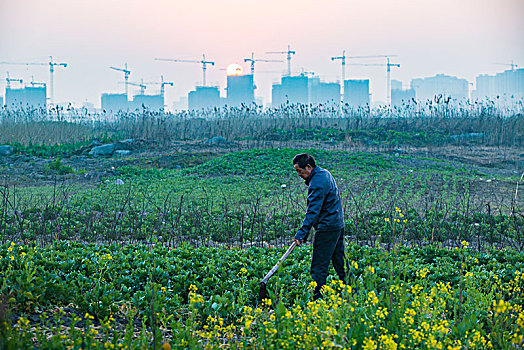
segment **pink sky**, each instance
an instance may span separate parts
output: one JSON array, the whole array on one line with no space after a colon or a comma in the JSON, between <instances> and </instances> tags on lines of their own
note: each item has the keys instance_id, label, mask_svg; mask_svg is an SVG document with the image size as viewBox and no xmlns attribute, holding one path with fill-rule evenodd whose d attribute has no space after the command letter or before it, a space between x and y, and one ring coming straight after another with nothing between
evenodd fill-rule
<instances>
[{"instance_id":1,"label":"pink sky","mask_svg":"<svg viewBox=\"0 0 524 350\"><path fill-rule=\"evenodd\" d=\"M225 96L225 67L231 63L240 63L247 72L250 67L242 61L254 51L257 58L284 59L264 52L285 50L288 44L297 52L292 61L293 72L312 71L324 81L340 80L340 65L329 58L340 55L343 49L351 55L397 54L395 61L401 64L401 69L393 69L392 78L400 80L407 86L411 79L443 73L467 79L473 83L477 74L501 72L505 68L492 62L514 62L524 66L524 0L392 0L280 1L198 0L192 1L80 0L0 0L0 61L46 62L49 55L70 65L65 69L57 69L55 76L55 102L71 101L78 105L87 100L99 107L101 92L123 92L123 75L108 68L128 63L132 80L157 81L161 74L176 85L166 91L167 106L185 94L202 80L200 64L155 62L154 57L200 59L203 53L217 64L208 70L208 82L221 86L221 93ZM385 101L386 79L385 68L348 66L345 78L369 78L373 101ZM255 77L258 87L256 94L269 102L272 84L286 68L286 63L258 63ZM5 86L6 71L27 81L49 81L47 67L0 66L0 96ZM157 87L150 86L145 93L157 93ZM369 63L383 63L376 60Z\"/></svg>"}]
</instances>

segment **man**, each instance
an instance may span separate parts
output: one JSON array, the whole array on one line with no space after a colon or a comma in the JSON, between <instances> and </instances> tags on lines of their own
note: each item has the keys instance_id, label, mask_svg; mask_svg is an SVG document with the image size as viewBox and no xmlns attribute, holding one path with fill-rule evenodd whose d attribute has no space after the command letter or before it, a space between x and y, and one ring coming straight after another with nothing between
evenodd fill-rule
<instances>
[{"instance_id":1,"label":"man","mask_svg":"<svg viewBox=\"0 0 524 350\"><path fill-rule=\"evenodd\" d=\"M341 280L345 282L346 276L344 265L344 222L342 205L340 195L335 181L330 172L316 165L313 157L306 153L296 155L293 159L293 165L299 176L303 179L308 187L307 211L301 227L295 235L294 240L298 246L305 242L312 226L316 231L313 246L313 255L311 265L311 277L317 283L314 293L314 300L321 297L320 289L325 285L330 261L331 261L336 272Z\"/></svg>"}]
</instances>

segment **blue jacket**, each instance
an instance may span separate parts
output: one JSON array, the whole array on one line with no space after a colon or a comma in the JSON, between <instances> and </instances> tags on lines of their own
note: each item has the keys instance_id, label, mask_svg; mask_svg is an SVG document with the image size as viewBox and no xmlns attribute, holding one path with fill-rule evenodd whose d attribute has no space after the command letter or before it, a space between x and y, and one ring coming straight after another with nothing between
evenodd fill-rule
<instances>
[{"instance_id":1,"label":"blue jacket","mask_svg":"<svg viewBox=\"0 0 524 350\"><path fill-rule=\"evenodd\" d=\"M310 175L305 182L308 187L307 210L302 226L295 235L296 239L301 240L306 239L312 226L318 231L330 231L344 228L344 218L341 198L335 181L330 172L317 166L312 171Z\"/></svg>"}]
</instances>

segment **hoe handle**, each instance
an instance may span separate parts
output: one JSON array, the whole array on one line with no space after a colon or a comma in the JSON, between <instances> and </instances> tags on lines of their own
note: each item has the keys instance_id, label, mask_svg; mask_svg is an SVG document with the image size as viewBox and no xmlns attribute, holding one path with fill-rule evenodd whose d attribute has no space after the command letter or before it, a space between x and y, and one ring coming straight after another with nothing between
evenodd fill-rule
<instances>
[{"instance_id":1,"label":"hoe handle","mask_svg":"<svg viewBox=\"0 0 524 350\"><path fill-rule=\"evenodd\" d=\"M288 249L270 271L269 271L261 282L261 284L267 284L267 282L272 275L276 272L282 263L290 254L294 249L296 246L296 242L293 242Z\"/></svg>"}]
</instances>

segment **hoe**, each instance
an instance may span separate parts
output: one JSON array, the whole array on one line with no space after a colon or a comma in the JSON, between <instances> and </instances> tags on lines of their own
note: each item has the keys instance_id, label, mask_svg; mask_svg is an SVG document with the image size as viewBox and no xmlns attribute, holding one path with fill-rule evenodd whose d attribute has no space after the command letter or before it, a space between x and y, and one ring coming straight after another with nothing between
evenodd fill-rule
<instances>
[{"instance_id":1,"label":"hoe","mask_svg":"<svg viewBox=\"0 0 524 350\"><path fill-rule=\"evenodd\" d=\"M266 286L267 282L278 269L282 263L290 254L294 249L297 243L293 242L288 249L284 254L274 266L266 275L260 283L259 298L259 302L270 297L269 296Z\"/></svg>"}]
</instances>

